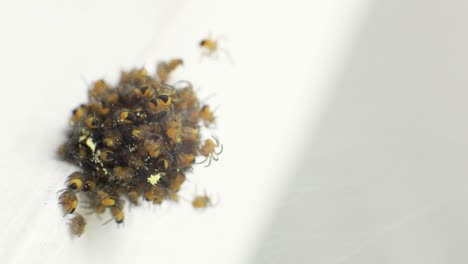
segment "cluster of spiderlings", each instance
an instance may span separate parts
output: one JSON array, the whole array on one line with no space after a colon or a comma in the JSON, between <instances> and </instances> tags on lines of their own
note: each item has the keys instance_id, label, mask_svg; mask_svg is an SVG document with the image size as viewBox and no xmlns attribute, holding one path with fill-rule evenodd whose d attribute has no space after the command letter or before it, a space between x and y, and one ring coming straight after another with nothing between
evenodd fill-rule
<instances>
[{"instance_id":1,"label":"cluster of spiderlings","mask_svg":"<svg viewBox=\"0 0 468 264\"><path fill-rule=\"evenodd\" d=\"M99 215L109 209L113 218L118 224L124 220L123 204L125 199L134 205L138 204L140 197L155 204L161 204L165 199L178 200L177 194L186 178L185 173L191 169L198 155L205 157L205 161L211 162L220 152L214 149L219 146L218 140L209 139L201 141L200 129L202 123L206 128L216 120L208 105L201 105L190 83L186 81L179 82L180 89L166 83L170 73L179 65L183 63L180 59L158 64L158 77L148 76L146 69L134 69L128 72L122 72L119 83L113 87L102 80L96 81L89 91L89 102L79 106L74 110L70 121L71 125L67 141L59 148L59 153L64 159L81 167L82 171L72 173L66 180L66 187L59 196L59 202L66 214L72 214L71 227L73 233L78 236L82 234L86 223L83 217L74 211L78 205L78 193L80 193L80 203Z\"/></svg>"}]
</instances>

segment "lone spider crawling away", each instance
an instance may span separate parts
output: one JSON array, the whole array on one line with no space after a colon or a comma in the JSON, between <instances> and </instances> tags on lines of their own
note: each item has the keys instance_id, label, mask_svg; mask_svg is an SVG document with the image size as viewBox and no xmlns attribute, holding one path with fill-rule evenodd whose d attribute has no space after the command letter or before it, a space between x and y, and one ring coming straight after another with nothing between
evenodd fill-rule
<instances>
[{"instance_id":1,"label":"lone spider crawling away","mask_svg":"<svg viewBox=\"0 0 468 264\"><path fill-rule=\"evenodd\" d=\"M193 208L198 210L202 209L206 209L206 208L215 206L219 201L216 202L216 204L213 201L213 200L205 191L204 194L195 195L192 200L191 202Z\"/></svg>"},{"instance_id":2,"label":"lone spider crawling away","mask_svg":"<svg viewBox=\"0 0 468 264\"><path fill-rule=\"evenodd\" d=\"M211 55L215 54L218 50L218 41L211 38L211 37L207 37L209 38L202 39L199 44L199 45L204 51L207 55Z\"/></svg>"},{"instance_id":3,"label":"lone spider crawling away","mask_svg":"<svg viewBox=\"0 0 468 264\"><path fill-rule=\"evenodd\" d=\"M80 170L73 173L65 180L65 189L61 190L58 199L65 214L71 215L70 224L71 232L77 236L83 234L86 224L85 218L77 212L79 205L96 214L109 213L116 223L121 223L125 220L124 205L126 200L133 205L138 205L141 198L157 205L166 200L178 201L177 193L186 179L186 174L190 172L197 156L203 156L210 163L212 159L217 160L222 148L217 138L201 143L201 132L215 121L207 105L202 106L190 82L182 81L184 87L176 88L170 84L170 73L183 62L179 59L159 63L156 76L150 76L144 68L123 71L117 84L113 86L100 79L93 83L88 93L88 102L80 105L73 110L66 142L59 147L59 155L65 160L78 166Z\"/></svg>"},{"instance_id":4,"label":"lone spider crawling away","mask_svg":"<svg viewBox=\"0 0 468 264\"><path fill-rule=\"evenodd\" d=\"M223 53L227 57L231 64L234 64L230 54L227 50L219 45L220 40L225 39L222 37L220 37L216 39L211 36L211 34L209 34L209 36L203 39L199 42L199 47L200 47L202 51L201 56L204 57L208 57L216 59L219 57L220 53Z\"/></svg>"},{"instance_id":5,"label":"lone spider crawling away","mask_svg":"<svg viewBox=\"0 0 468 264\"><path fill-rule=\"evenodd\" d=\"M206 195L200 195L195 197L194 197L192 201L192 206L196 209L203 209L208 207L212 205L212 202L210 197Z\"/></svg>"}]
</instances>

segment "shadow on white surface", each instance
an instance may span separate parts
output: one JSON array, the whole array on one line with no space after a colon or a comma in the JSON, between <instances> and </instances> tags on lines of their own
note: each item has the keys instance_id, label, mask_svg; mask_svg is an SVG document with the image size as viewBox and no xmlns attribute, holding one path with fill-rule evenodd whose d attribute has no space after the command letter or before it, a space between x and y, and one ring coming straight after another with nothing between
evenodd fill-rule
<instances>
[{"instance_id":1,"label":"shadow on white surface","mask_svg":"<svg viewBox=\"0 0 468 264\"><path fill-rule=\"evenodd\" d=\"M451 1L394 0L390 1L375 1L340 74L336 79L336 85L316 129L311 129L310 138L306 139L298 166L291 174L291 179L279 204L252 263L466 263L468 256L465 249L468 242L468 124L467 120L468 106L468 52L467 17L468 5L467 1Z\"/></svg>"}]
</instances>

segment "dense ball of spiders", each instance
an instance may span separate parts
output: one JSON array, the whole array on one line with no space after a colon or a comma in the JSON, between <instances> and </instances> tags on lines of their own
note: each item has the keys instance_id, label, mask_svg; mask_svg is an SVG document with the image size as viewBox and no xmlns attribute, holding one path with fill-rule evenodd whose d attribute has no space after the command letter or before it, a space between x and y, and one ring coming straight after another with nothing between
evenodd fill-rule
<instances>
[{"instance_id":1,"label":"dense ball of spiders","mask_svg":"<svg viewBox=\"0 0 468 264\"><path fill-rule=\"evenodd\" d=\"M58 199L65 213L73 213L77 207L79 194L87 208L98 214L109 210L116 222L120 223L124 220L123 205L125 198L132 204L138 204L140 196L148 201L158 204L167 199L177 200L177 193L186 178L185 173L191 170L197 156L204 154L200 133L203 126L207 127L214 122L214 118L206 119L207 105L201 106L198 98L190 83L186 81L181 82L184 86L177 89L166 82L169 74L174 68L158 68L159 78L148 75L146 69L136 69L122 72L119 82L113 86L102 80L95 81L89 91L89 101L73 110L66 142L59 148L59 153L62 158L80 167L82 171L73 173L65 181L66 187Z\"/></svg>"}]
</instances>

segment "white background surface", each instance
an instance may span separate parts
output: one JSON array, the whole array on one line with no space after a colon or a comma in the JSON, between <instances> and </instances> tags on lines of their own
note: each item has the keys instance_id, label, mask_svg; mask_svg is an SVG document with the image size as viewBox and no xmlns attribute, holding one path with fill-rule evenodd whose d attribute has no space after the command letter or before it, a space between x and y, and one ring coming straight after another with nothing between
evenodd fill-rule
<instances>
[{"instance_id":1,"label":"white background surface","mask_svg":"<svg viewBox=\"0 0 468 264\"><path fill-rule=\"evenodd\" d=\"M468 135L467 112L468 85L467 20L468 3L464 1L449 1L394 0L390 1L374 1L370 6L339 73L334 78L334 83L319 119L315 124L305 145L287 186L288 191L283 195L261 244L261 248L251 263L348 263L467 263L468 211L467 163Z\"/></svg>"},{"instance_id":2,"label":"white background surface","mask_svg":"<svg viewBox=\"0 0 468 264\"><path fill-rule=\"evenodd\" d=\"M0 184L0 258L3 263L103 263L153 262L166 263L426 263L463 263L466 228L465 191L467 128L463 121L466 113L466 51L466 5L458 0L446 5L429 1L294 1L87 1L4 2L0 4L0 64L2 80L0 103L1 119ZM181 56L187 64L173 78L191 80L208 103L218 108L219 123L216 132L226 147L219 161L208 168L197 167L184 189L187 196L193 195L196 186L219 198L219 205L202 213L194 212L187 203L129 208L124 226L101 225L106 219L89 218L86 232L80 239L71 239L56 202L56 191L62 188L64 179L75 168L56 159L55 150L64 139L64 133L71 110L86 99L86 83L99 78L115 81L121 69L144 65L153 71L157 61ZM234 65L222 54L218 60L199 60L198 42L210 32L227 37L222 43L232 56Z\"/></svg>"}]
</instances>

